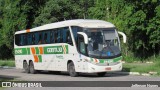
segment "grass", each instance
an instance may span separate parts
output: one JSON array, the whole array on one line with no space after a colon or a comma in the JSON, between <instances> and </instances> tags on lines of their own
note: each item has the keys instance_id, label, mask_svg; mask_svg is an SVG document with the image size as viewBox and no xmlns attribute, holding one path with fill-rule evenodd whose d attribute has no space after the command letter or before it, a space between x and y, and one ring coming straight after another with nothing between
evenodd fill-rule
<instances>
[{"instance_id":1,"label":"grass","mask_svg":"<svg viewBox=\"0 0 160 90\"><path fill-rule=\"evenodd\" d=\"M155 67L152 67L155 65L149 64L144 64L146 63L142 64L130 63L126 63L124 64L123 65L123 71L132 72L137 72L144 73L148 73L150 71L155 71Z\"/></svg>"},{"instance_id":2,"label":"grass","mask_svg":"<svg viewBox=\"0 0 160 90\"><path fill-rule=\"evenodd\" d=\"M136 72L143 73L147 73L151 71L153 72L157 72L158 75L160 75L160 58L159 61L155 61L155 62L151 64L143 63L124 63L123 66L123 71L130 72Z\"/></svg>"},{"instance_id":3,"label":"grass","mask_svg":"<svg viewBox=\"0 0 160 90\"><path fill-rule=\"evenodd\" d=\"M0 60L0 66L6 66L15 67L15 61L11 59L7 60Z\"/></svg>"},{"instance_id":4,"label":"grass","mask_svg":"<svg viewBox=\"0 0 160 90\"><path fill-rule=\"evenodd\" d=\"M123 71L132 72L147 73L151 71L156 72L157 72L158 75L160 75L160 55L153 56L146 58L139 58L134 56L132 52L131 54L130 51L126 57L126 55L122 55L124 56L124 61L127 62L123 64ZM152 63L145 63L147 62L154 62Z\"/></svg>"}]
</instances>

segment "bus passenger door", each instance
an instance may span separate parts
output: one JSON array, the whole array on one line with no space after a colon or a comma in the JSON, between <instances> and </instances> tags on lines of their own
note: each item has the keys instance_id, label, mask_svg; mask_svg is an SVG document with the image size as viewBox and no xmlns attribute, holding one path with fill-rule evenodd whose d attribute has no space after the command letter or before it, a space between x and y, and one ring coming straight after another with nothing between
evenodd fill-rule
<instances>
[{"instance_id":1,"label":"bus passenger door","mask_svg":"<svg viewBox=\"0 0 160 90\"><path fill-rule=\"evenodd\" d=\"M77 47L79 54L78 58L79 57L78 63L80 64L78 64L80 67L82 71L82 72L87 69L87 65L85 64L88 64L84 62L84 58L87 54L87 50L86 46L87 46L85 43L84 36L79 34L78 33L78 38Z\"/></svg>"}]
</instances>

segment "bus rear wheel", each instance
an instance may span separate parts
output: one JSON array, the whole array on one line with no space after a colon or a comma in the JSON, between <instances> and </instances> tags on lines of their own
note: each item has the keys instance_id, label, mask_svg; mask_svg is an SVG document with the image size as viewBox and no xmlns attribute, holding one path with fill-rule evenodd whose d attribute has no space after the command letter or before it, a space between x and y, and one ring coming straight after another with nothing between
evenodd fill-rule
<instances>
[{"instance_id":1,"label":"bus rear wheel","mask_svg":"<svg viewBox=\"0 0 160 90\"><path fill-rule=\"evenodd\" d=\"M24 61L23 64L23 68L25 71L23 72L28 73L31 71L29 71L29 67L26 61Z\"/></svg>"},{"instance_id":2,"label":"bus rear wheel","mask_svg":"<svg viewBox=\"0 0 160 90\"><path fill-rule=\"evenodd\" d=\"M68 65L68 70L69 74L71 77L75 77L79 75L78 74L75 70L75 66L74 66L73 62L70 62Z\"/></svg>"},{"instance_id":3,"label":"bus rear wheel","mask_svg":"<svg viewBox=\"0 0 160 90\"><path fill-rule=\"evenodd\" d=\"M101 72L97 73L97 76L102 77L106 75L106 72Z\"/></svg>"},{"instance_id":4,"label":"bus rear wheel","mask_svg":"<svg viewBox=\"0 0 160 90\"><path fill-rule=\"evenodd\" d=\"M32 61L31 61L29 65L29 69L31 74L35 74L36 72L35 68L34 70L34 65Z\"/></svg>"}]
</instances>

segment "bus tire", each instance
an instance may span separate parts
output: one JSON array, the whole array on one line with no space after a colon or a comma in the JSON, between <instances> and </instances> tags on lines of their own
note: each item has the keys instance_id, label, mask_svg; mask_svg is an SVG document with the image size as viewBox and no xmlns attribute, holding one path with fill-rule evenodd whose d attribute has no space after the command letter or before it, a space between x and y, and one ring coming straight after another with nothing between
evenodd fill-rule
<instances>
[{"instance_id":1,"label":"bus tire","mask_svg":"<svg viewBox=\"0 0 160 90\"><path fill-rule=\"evenodd\" d=\"M34 65L32 61L30 61L29 68L31 74L35 74L36 72L35 68L34 70Z\"/></svg>"},{"instance_id":2,"label":"bus tire","mask_svg":"<svg viewBox=\"0 0 160 90\"><path fill-rule=\"evenodd\" d=\"M30 73L29 68L29 66L25 60L23 63L23 68L25 73Z\"/></svg>"},{"instance_id":3,"label":"bus tire","mask_svg":"<svg viewBox=\"0 0 160 90\"><path fill-rule=\"evenodd\" d=\"M106 72L101 72L97 73L97 76L102 77L106 75Z\"/></svg>"},{"instance_id":4,"label":"bus tire","mask_svg":"<svg viewBox=\"0 0 160 90\"><path fill-rule=\"evenodd\" d=\"M78 74L75 70L75 67L73 62L70 62L68 65L68 72L71 77L75 77L79 75Z\"/></svg>"}]
</instances>

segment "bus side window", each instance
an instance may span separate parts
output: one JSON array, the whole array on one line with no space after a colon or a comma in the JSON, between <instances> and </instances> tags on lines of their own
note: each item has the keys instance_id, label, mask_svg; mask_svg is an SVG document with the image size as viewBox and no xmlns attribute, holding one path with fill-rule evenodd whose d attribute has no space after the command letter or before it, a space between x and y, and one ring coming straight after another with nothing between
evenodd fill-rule
<instances>
[{"instance_id":1,"label":"bus side window","mask_svg":"<svg viewBox=\"0 0 160 90\"><path fill-rule=\"evenodd\" d=\"M62 32L63 33L62 36L63 34L62 38L63 36L63 41L61 42L66 43L67 43L67 28L64 28Z\"/></svg>"},{"instance_id":2,"label":"bus side window","mask_svg":"<svg viewBox=\"0 0 160 90\"><path fill-rule=\"evenodd\" d=\"M76 43L78 40L77 36L78 28L79 27L74 26L70 27L72 28L72 30L74 37Z\"/></svg>"},{"instance_id":3,"label":"bus side window","mask_svg":"<svg viewBox=\"0 0 160 90\"><path fill-rule=\"evenodd\" d=\"M20 46L22 46L26 45L26 35L24 34L22 34L20 40Z\"/></svg>"},{"instance_id":4,"label":"bus side window","mask_svg":"<svg viewBox=\"0 0 160 90\"><path fill-rule=\"evenodd\" d=\"M57 30L55 30L54 39L54 43L57 43L58 39L58 34Z\"/></svg>"},{"instance_id":5,"label":"bus side window","mask_svg":"<svg viewBox=\"0 0 160 90\"><path fill-rule=\"evenodd\" d=\"M40 31L39 34L38 33L39 37L38 44L42 44L42 33Z\"/></svg>"},{"instance_id":6,"label":"bus side window","mask_svg":"<svg viewBox=\"0 0 160 90\"><path fill-rule=\"evenodd\" d=\"M55 35L54 36L54 31L52 29L50 32L50 43L55 43L54 37Z\"/></svg>"},{"instance_id":7,"label":"bus side window","mask_svg":"<svg viewBox=\"0 0 160 90\"><path fill-rule=\"evenodd\" d=\"M22 46L23 44L22 39L22 35L19 35L18 46Z\"/></svg>"},{"instance_id":8,"label":"bus side window","mask_svg":"<svg viewBox=\"0 0 160 90\"><path fill-rule=\"evenodd\" d=\"M60 43L63 43L63 32L64 28L61 28L60 33Z\"/></svg>"},{"instance_id":9,"label":"bus side window","mask_svg":"<svg viewBox=\"0 0 160 90\"><path fill-rule=\"evenodd\" d=\"M23 45L27 45L27 35L25 33L23 36Z\"/></svg>"},{"instance_id":10,"label":"bus side window","mask_svg":"<svg viewBox=\"0 0 160 90\"><path fill-rule=\"evenodd\" d=\"M39 41L39 32L36 32L35 35L35 45L37 45Z\"/></svg>"},{"instance_id":11,"label":"bus side window","mask_svg":"<svg viewBox=\"0 0 160 90\"><path fill-rule=\"evenodd\" d=\"M20 35L18 34L16 34L15 37L15 44L19 46L21 41L20 39Z\"/></svg>"},{"instance_id":12,"label":"bus side window","mask_svg":"<svg viewBox=\"0 0 160 90\"><path fill-rule=\"evenodd\" d=\"M23 35L21 33L19 40L20 41L19 44L21 46L25 45L24 44L23 39Z\"/></svg>"},{"instance_id":13,"label":"bus side window","mask_svg":"<svg viewBox=\"0 0 160 90\"><path fill-rule=\"evenodd\" d=\"M47 44L47 34L48 33L44 32L44 36L43 41L44 44Z\"/></svg>"},{"instance_id":14,"label":"bus side window","mask_svg":"<svg viewBox=\"0 0 160 90\"><path fill-rule=\"evenodd\" d=\"M66 31L66 33L67 43L71 45L73 45L73 44L71 36L69 29Z\"/></svg>"},{"instance_id":15,"label":"bus side window","mask_svg":"<svg viewBox=\"0 0 160 90\"><path fill-rule=\"evenodd\" d=\"M28 41L28 45L31 45L32 43L32 38L31 33L28 33L27 36L28 40L26 41Z\"/></svg>"},{"instance_id":16,"label":"bus side window","mask_svg":"<svg viewBox=\"0 0 160 90\"><path fill-rule=\"evenodd\" d=\"M50 31L47 31L47 44L50 44Z\"/></svg>"},{"instance_id":17,"label":"bus side window","mask_svg":"<svg viewBox=\"0 0 160 90\"><path fill-rule=\"evenodd\" d=\"M58 38L57 36L58 40L58 43L61 43L62 41L62 28L61 28L59 29L58 30Z\"/></svg>"},{"instance_id":18,"label":"bus side window","mask_svg":"<svg viewBox=\"0 0 160 90\"><path fill-rule=\"evenodd\" d=\"M83 31L81 27L75 26L73 26L71 27L74 38L74 39L76 43L76 47L78 48L78 36L77 32L82 32Z\"/></svg>"},{"instance_id":19,"label":"bus side window","mask_svg":"<svg viewBox=\"0 0 160 90\"><path fill-rule=\"evenodd\" d=\"M50 32L49 31L45 31L43 34L44 39L43 37L43 43L45 44L49 44L50 42Z\"/></svg>"},{"instance_id":20,"label":"bus side window","mask_svg":"<svg viewBox=\"0 0 160 90\"><path fill-rule=\"evenodd\" d=\"M32 33L32 45L36 44L35 43L35 33Z\"/></svg>"}]
</instances>

